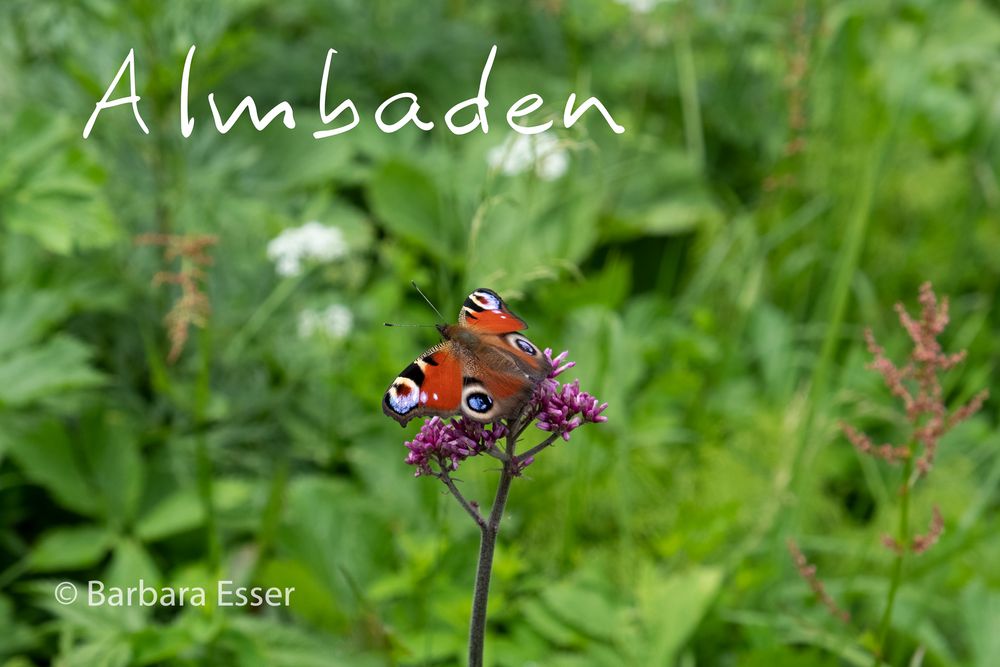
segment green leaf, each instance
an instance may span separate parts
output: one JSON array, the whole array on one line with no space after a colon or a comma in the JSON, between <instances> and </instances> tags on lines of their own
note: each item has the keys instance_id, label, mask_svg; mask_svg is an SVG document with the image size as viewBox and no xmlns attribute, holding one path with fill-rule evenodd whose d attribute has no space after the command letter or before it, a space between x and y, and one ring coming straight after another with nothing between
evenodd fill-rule
<instances>
[{"instance_id":1,"label":"green leaf","mask_svg":"<svg viewBox=\"0 0 1000 667\"><path fill-rule=\"evenodd\" d=\"M654 568L650 567L643 572L637 590L641 622L646 632L647 642L643 664L652 665L662 665L673 664L677 654L697 627L717 593L722 580L722 572L719 568L702 567L664 577Z\"/></svg>"},{"instance_id":2,"label":"green leaf","mask_svg":"<svg viewBox=\"0 0 1000 667\"><path fill-rule=\"evenodd\" d=\"M656 203L632 217L621 221L620 226L611 232L611 236L628 238L646 235L651 236L673 236L692 232L702 226L709 226L720 221L722 217L717 207L708 198L693 198L679 199L675 198Z\"/></svg>"},{"instance_id":3,"label":"green leaf","mask_svg":"<svg viewBox=\"0 0 1000 667\"><path fill-rule=\"evenodd\" d=\"M111 545L113 537L104 527L88 525L78 527L54 529L44 534L29 554L29 568L35 572L46 572L87 568L96 564L104 557Z\"/></svg>"},{"instance_id":4,"label":"green leaf","mask_svg":"<svg viewBox=\"0 0 1000 667\"><path fill-rule=\"evenodd\" d=\"M26 651L34 644L37 630L26 622L18 622L15 605L9 597L0 594L0 655L8 655L15 652ZM4 663L4 667L13 667L13 661ZM24 667L32 667L31 663L24 661Z\"/></svg>"},{"instance_id":5,"label":"green leaf","mask_svg":"<svg viewBox=\"0 0 1000 667\"><path fill-rule=\"evenodd\" d=\"M531 628L552 643L561 646L583 646L586 642L586 638L582 633L570 626L561 618L557 616L548 607L538 600L528 600L520 607L524 619Z\"/></svg>"},{"instance_id":6,"label":"green leaf","mask_svg":"<svg viewBox=\"0 0 1000 667\"><path fill-rule=\"evenodd\" d=\"M101 505L100 498L80 467L80 461L62 424L55 419L51 419L19 430L8 439L9 454L22 469L29 480L45 488L54 499L66 508L83 515L95 516L100 513Z\"/></svg>"},{"instance_id":7,"label":"green leaf","mask_svg":"<svg viewBox=\"0 0 1000 667\"><path fill-rule=\"evenodd\" d=\"M963 627L974 657L973 665L977 667L991 667L1000 663L1000 592L986 588L980 580L967 585L961 596L961 611L963 619Z\"/></svg>"},{"instance_id":8,"label":"green leaf","mask_svg":"<svg viewBox=\"0 0 1000 667\"><path fill-rule=\"evenodd\" d=\"M612 641L621 634L622 619L618 613L618 607L597 591L590 588L583 582L565 581L547 587L541 596L547 607L567 624L591 637L607 641Z\"/></svg>"},{"instance_id":9,"label":"green leaf","mask_svg":"<svg viewBox=\"0 0 1000 667\"><path fill-rule=\"evenodd\" d=\"M259 664L271 667L325 667L329 665L342 665L354 667L379 667L387 663L385 656L359 653L340 638L313 632L303 628L280 623L274 619L260 616L241 615L233 619L230 625L232 632L225 640L252 647L246 653L252 662L238 664ZM263 662L252 661L259 655L265 657Z\"/></svg>"},{"instance_id":10,"label":"green leaf","mask_svg":"<svg viewBox=\"0 0 1000 667\"><path fill-rule=\"evenodd\" d=\"M72 646L57 662L60 666L69 667L127 667L131 664L132 650L127 638L121 635L103 636L90 642Z\"/></svg>"},{"instance_id":11,"label":"green leaf","mask_svg":"<svg viewBox=\"0 0 1000 667\"><path fill-rule=\"evenodd\" d=\"M68 627L82 630L84 634L94 637L116 635L120 633L120 609L102 605L89 605L88 582L72 582L76 587L78 594L74 602L67 604L62 604L56 600L54 593L63 580L59 578L51 579L33 579L24 583L22 587L33 596L35 605L44 609Z\"/></svg>"},{"instance_id":12,"label":"green leaf","mask_svg":"<svg viewBox=\"0 0 1000 667\"><path fill-rule=\"evenodd\" d=\"M194 489L182 489L166 497L140 518L135 527L135 534L145 541L157 541L174 535L192 530L202 525L205 518L204 507Z\"/></svg>"},{"instance_id":13,"label":"green leaf","mask_svg":"<svg viewBox=\"0 0 1000 667\"><path fill-rule=\"evenodd\" d=\"M763 378L764 388L769 395L776 398L785 398L793 389L795 365L798 357L794 344L792 328L787 316L781 311L768 303L763 303L753 310L750 319L749 339L760 367Z\"/></svg>"},{"instance_id":14,"label":"green leaf","mask_svg":"<svg viewBox=\"0 0 1000 667\"><path fill-rule=\"evenodd\" d=\"M124 537L118 540L114 548L112 558L103 580L107 586L123 587L136 586L141 578L146 586L155 587L161 586L161 575L149 552L138 542L131 538Z\"/></svg>"},{"instance_id":15,"label":"green leaf","mask_svg":"<svg viewBox=\"0 0 1000 667\"><path fill-rule=\"evenodd\" d=\"M108 587L126 588L138 586L141 580L146 587L155 588L161 586L161 575L150 554L138 541L132 538L123 537L118 540L113 549L111 561L104 574L102 581ZM121 627L132 632L137 631L145 627L152 612L150 608L138 605L127 605L109 610L117 613Z\"/></svg>"},{"instance_id":16,"label":"green leaf","mask_svg":"<svg viewBox=\"0 0 1000 667\"><path fill-rule=\"evenodd\" d=\"M91 352L88 346L69 336L60 334L40 345L29 348L8 356L0 360L0 403L12 406L23 406L58 392L96 386L103 382L103 376L92 368L89 363Z\"/></svg>"},{"instance_id":17,"label":"green leaf","mask_svg":"<svg viewBox=\"0 0 1000 667\"><path fill-rule=\"evenodd\" d=\"M6 172L14 175L0 178L0 216L6 228L34 239L47 250L65 256L75 249L106 247L121 238L122 230L112 215L103 191L103 170L81 147L72 122L66 122L64 117L30 111L21 114L10 135L14 139L5 148Z\"/></svg>"},{"instance_id":18,"label":"green leaf","mask_svg":"<svg viewBox=\"0 0 1000 667\"><path fill-rule=\"evenodd\" d=\"M82 421L79 446L86 458L88 475L103 501L103 515L118 525L126 525L133 517L141 494L143 479L143 463L135 437L136 427L120 413L111 410L89 415Z\"/></svg>"},{"instance_id":19,"label":"green leaf","mask_svg":"<svg viewBox=\"0 0 1000 667\"><path fill-rule=\"evenodd\" d=\"M0 294L0 357L7 353L35 342L60 322L68 314L69 304L64 295L51 291L33 291L15 290Z\"/></svg>"},{"instance_id":20,"label":"green leaf","mask_svg":"<svg viewBox=\"0 0 1000 667\"><path fill-rule=\"evenodd\" d=\"M505 292L522 288L527 282L577 271L577 267L593 250L598 237L599 190L589 191L564 190L547 183L539 193L520 192L514 197L497 198L485 205L470 225L467 276L470 285L487 284Z\"/></svg>"},{"instance_id":21,"label":"green leaf","mask_svg":"<svg viewBox=\"0 0 1000 667\"><path fill-rule=\"evenodd\" d=\"M286 519L276 540L281 555L303 563L323 586L336 605L356 614L360 591L366 591L381 573L394 568L385 520L373 512L374 506L361 497L357 488L332 478L299 477L289 487L286 505Z\"/></svg>"},{"instance_id":22,"label":"green leaf","mask_svg":"<svg viewBox=\"0 0 1000 667\"><path fill-rule=\"evenodd\" d=\"M167 660L178 656L187 651L191 651L196 643L195 635L183 621L190 617L182 614L175 623L168 625L157 625L141 629L131 634L130 638L133 652L133 665L152 665L163 664Z\"/></svg>"},{"instance_id":23,"label":"green leaf","mask_svg":"<svg viewBox=\"0 0 1000 667\"><path fill-rule=\"evenodd\" d=\"M96 192L80 191L79 187L87 184L72 181L61 184L54 184L38 190L26 192L15 198L4 209L10 229L33 238L46 249L57 254L67 255L77 248L83 249L110 245L119 239L121 234L107 206Z\"/></svg>"},{"instance_id":24,"label":"green leaf","mask_svg":"<svg viewBox=\"0 0 1000 667\"><path fill-rule=\"evenodd\" d=\"M336 605L336 600L326 592L321 581L299 561L288 559L276 559L267 561L262 568L258 577L259 584L266 587L295 588L290 598L289 612L305 620L312 626L332 630L340 630L348 624L349 620L342 609Z\"/></svg>"},{"instance_id":25,"label":"green leaf","mask_svg":"<svg viewBox=\"0 0 1000 667\"><path fill-rule=\"evenodd\" d=\"M447 216L442 206L438 189L429 175L412 165L401 162L387 162L374 174L368 187L369 200L377 218L394 235L410 242L442 260L449 260L455 247L456 227L451 218Z\"/></svg>"}]
</instances>

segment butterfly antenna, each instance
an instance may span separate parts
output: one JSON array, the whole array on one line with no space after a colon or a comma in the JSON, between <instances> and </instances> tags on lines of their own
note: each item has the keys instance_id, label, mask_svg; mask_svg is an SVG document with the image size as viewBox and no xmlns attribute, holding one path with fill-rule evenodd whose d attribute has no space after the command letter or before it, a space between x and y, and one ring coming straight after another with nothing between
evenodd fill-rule
<instances>
[{"instance_id":1,"label":"butterfly antenna","mask_svg":"<svg viewBox=\"0 0 1000 667\"><path fill-rule=\"evenodd\" d=\"M383 326L390 327L424 327L422 328L430 327L432 328L436 326L431 324L411 324L407 323L405 324L385 322Z\"/></svg>"},{"instance_id":2,"label":"butterfly antenna","mask_svg":"<svg viewBox=\"0 0 1000 667\"><path fill-rule=\"evenodd\" d=\"M428 304L432 309L438 316L441 322L445 322L444 318L440 312L424 293L420 289L414 281L410 281L413 287Z\"/></svg>"}]
</instances>

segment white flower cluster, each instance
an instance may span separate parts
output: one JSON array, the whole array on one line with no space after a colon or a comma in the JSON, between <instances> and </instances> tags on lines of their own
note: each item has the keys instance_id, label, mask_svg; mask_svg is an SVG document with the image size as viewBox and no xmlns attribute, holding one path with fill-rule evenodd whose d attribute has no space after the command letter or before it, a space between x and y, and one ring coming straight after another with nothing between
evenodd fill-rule
<instances>
[{"instance_id":1,"label":"white flower cluster","mask_svg":"<svg viewBox=\"0 0 1000 667\"><path fill-rule=\"evenodd\" d=\"M322 333L332 339L339 340L347 337L352 329L354 320L352 312L348 307L341 304L333 304L324 309L304 309L299 313L298 322L298 334L300 338L308 338L317 333Z\"/></svg>"},{"instance_id":2,"label":"white flower cluster","mask_svg":"<svg viewBox=\"0 0 1000 667\"><path fill-rule=\"evenodd\" d=\"M636 14L646 14L651 12L660 1L661 0L614 0L619 4L627 6Z\"/></svg>"},{"instance_id":3,"label":"white flower cluster","mask_svg":"<svg viewBox=\"0 0 1000 667\"><path fill-rule=\"evenodd\" d=\"M540 179L548 181L556 180L565 174L569 166L569 153L558 140L546 133L529 135L515 133L508 136L502 144L490 150L487 155L487 161L491 168L499 169L505 175L514 175L533 169Z\"/></svg>"},{"instance_id":4,"label":"white flower cluster","mask_svg":"<svg viewBox=\"0 0 1000 667\"><path fill-rule=\"evenodd\" d=\"M316 221L310 221L299 227L287 229L269 242L267 248L267 255L275 264L276 273L286 277L299 275L303 269L303 263L308 260L320 262L330 262L347 254L348 245L340 228L324 225Z\"/></svg>"}]
</instances>

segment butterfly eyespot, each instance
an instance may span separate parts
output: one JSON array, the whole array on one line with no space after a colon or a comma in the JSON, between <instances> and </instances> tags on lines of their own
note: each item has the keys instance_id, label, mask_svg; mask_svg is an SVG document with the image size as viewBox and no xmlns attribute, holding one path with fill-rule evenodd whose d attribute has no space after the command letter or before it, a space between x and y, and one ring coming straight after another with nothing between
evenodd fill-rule
<instances>
[{"instance_id":1,"label":"butterfly eyespot","mask_svg":"<svg viewBox=\"0 0 1000 667\"><path fill-rule=\"evenodd\" d=\"M502 302L498 295L488 290L483 289L473 292L465 303L476 310L482 310L499 311L502 305Z\"/></svg>"},{"instance_id":2,"label":"butterfly eyespot","mask_svg":"<svg viewBox=\"0 0 1000 667\"><path fill-rule=\"evenodd\" d=\"M493 400L485 393L478 392L470 394L466 397L466 403L467 407L475 412L482 413L487 413L493 407Z\"/></svg>"},{"instance_id":3,"label":"butterfly eyespot","mask_svg":"<svg viewBox=\"0 0 1000 667\"><path fill-rule=\"evenodd\" d=\"M417 385L410 379L403 377L399 377L390 387L384 396L383 402L396 414L403 415L416 408L419 402L419 391Z\"/></svg>"},{"instance_id":4,"label":"butterfly eyespot","mask_svg":"<svg viewBox=\"0 0 1000 667\"><path fill-rule=\"evenodd\" d=\"M530 356L538 356L538 349L529 341L525 337L515 333L507 336L507 340L510 344L526 354Z\"/></svg>"},{"instance_id":5,"label":"butterfly eyespot","mask_svg":"<svg viewBox=\"0 0 1000 667\"><path fill-rule=\"evenodd\" d=\"M462 397L463 412L472 419L485 422L496 416L498 406L481 382L473 378L463 378L464 385Z\"/></svg>"}]
</instances>

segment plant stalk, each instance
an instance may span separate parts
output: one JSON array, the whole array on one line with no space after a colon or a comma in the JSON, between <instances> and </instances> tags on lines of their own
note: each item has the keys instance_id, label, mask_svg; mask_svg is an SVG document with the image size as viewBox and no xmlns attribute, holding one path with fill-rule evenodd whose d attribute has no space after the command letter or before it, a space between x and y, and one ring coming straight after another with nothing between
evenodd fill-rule
<instances>
[{"instance_id":1,"label":"plant stalk","mask_svg":"<svg viewBox=\"0 0 1000 667\"><path fill-rule=\"evenodd\" d=\"M881 664L886 640L891 623L893 609L898 590L901 585L904 561L909 544L909 501L911 493L911 480L913 453L911 447L911 454L905 459L903 474L903 485L901 489L900 516L896 541L898 547L893 565L892 575L885 609L879 627L873 665L877 666Z\"/></svg>"},{"instance_id":2,"label":"plant stalk","mask_svg":"<svg viewBox=\"0 0 1000 667\"><path fill-rule=\"evenodd\" d=\"M198 338L200 357L200 364L196 380L193 407L193 422L197 432L195 437L196 477L197 490L205 515L205 525L204 529L209 566L213 572L219 572L221 561L221 542L219 537L214 500L214 482L213 465L205 431L206 414L211 398L210 376L212 348L208 330L202 330Z\"/></svg>"},{"instance_id":3,"label":"plant stalk","mask_svg":"<svg viewBox=\"0 0 1000 667\"><path fill-rule=\"evenodd\" d=\"M469 643L469 667L482 667L486 625L488 597L494 554L499 527L508 496L515 469L514 450L518 433L514 431L507 439L507 456L508 460L504 462L494 501L488 519L480 526L481 534L481 541L475 583L470 624Z\"/></svg>"}]
</instances>

